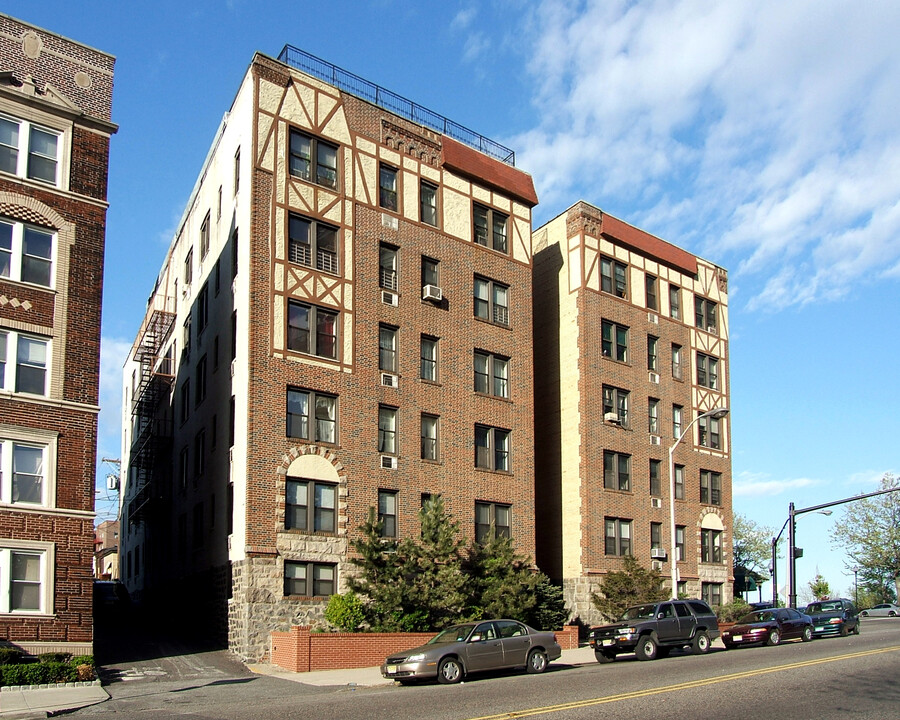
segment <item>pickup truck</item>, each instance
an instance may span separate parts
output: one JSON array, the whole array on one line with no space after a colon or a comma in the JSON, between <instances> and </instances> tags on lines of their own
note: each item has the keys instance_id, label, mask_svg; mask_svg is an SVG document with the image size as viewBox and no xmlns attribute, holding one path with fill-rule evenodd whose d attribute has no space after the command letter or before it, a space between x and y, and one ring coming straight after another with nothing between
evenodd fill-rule
<instances>
[{"instance_id":1,"label":"pickup truck","mask_svg":"<svg viewBox=\"0 0 900 720\"><path fill-rule=\"evenodd\" d=\"M687 646L696 654L708 653L712 641L719 636L718 622L715 614L705 602L695 599L685 600L672 600L638 605L628 608L618 623L591 628L588 642L594 650L597 661L603 663L613 661L618 654L634 652L639 660L650 660L668 655L671 649Z\"/></svg>"}]
</instances>

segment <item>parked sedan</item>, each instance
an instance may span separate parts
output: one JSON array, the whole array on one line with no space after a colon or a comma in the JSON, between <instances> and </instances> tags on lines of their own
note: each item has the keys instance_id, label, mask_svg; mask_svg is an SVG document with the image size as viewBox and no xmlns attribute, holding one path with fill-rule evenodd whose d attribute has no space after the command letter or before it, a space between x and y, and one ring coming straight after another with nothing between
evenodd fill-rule
<instances>
[{"instance_id":1,"label":"parked sedan","mask_svg":"<svg viewBox=\"0 0 900 720\"><path fill-rule=\"evenodd\" d=\"M722 632L722 639L726 649L742 645L759 644L778 645L785 639L799 638L806 643L813 638L813 625L810 617L791 608L774 609L754 611L742 617L733 627Z\"/></svg>"},{"instance_id":2,"label":"parked sedan","mask_svg":"<svg viewBox=\"0 0 900 720\"><path fill-rule=\"evenodd\" d=\"M882 603L860 612L862 616L866 617L870 616L875 617L895 617L900 616L900 606L893 603Z\"/></svg>"},{"instance_id":3,"label":"parked sedan","mask_svg":"<svg viewBox=\"0 0 900 720\"><path fill-rule=\"evenodd\" d=\"M831 635L845 636L851 633L859 634L859 618L857 610L852 601L845 599L834 599L812 602L805 608L804 613L812 618L814 636Z\"/></svg>"},{"instance_id":4,"label":"parked sedan","mask_svg":"<svg viewBox=\"0 0 900 720\"><path fill-rule=\"evenodd\" d=\"M470 673L498 669L524 667L528 673L543 673L549 662L561 657L561 649L553 632L539 631L515 620L497 619L454 625L444 630L423 645L388 657L380 669L383 676L403 683L419 679L437 678L439 683L457 683Z\"/></svg>"}]
</instances>

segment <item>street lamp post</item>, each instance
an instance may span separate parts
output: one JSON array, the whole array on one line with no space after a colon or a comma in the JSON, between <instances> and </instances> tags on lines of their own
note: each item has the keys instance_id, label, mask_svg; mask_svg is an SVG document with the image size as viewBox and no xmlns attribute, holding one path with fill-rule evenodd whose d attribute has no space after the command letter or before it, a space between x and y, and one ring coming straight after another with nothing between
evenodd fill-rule
<instances>
[{"instance_id":1,"label":"street lamp post","mask_svg":"<svg viewBox=\"0 0 900 720\"><path fill-rule=\"evenodd\" d=\"M669 450L669 467L670 513L671 557L670 561L671 569L672 598L677 600L678 594L677 586L678 582L676 535L675 500L675 481L674 454L675 450L694 424L702 418L720 419L726 416L730 410L723 407L717 407L703 413L694 418L685 428Z\"/></svg>"},{"instance_id":2,"label":"street lamp post","mask_svg":"<svg viewBox=\"0 0 900 720\"><path fill-rule=\"evenodd\" d=\"M858 599L858 581L857 583L858 566L854 566L852 569L854 574L854 605L858 608L859 604Z\"/></svg>"}]
</instances>

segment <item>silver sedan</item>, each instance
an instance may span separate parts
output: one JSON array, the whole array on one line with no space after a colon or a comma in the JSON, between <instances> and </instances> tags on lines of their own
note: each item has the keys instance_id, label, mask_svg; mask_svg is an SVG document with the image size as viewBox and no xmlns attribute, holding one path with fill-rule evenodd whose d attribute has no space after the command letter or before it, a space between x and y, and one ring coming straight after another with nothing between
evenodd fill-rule
<instances>
[{"instance_id":1,"label":"silver sedan","mask_svg":"<svg viewBox=\"0 0 900 720\"><path fill-rule=\"evenodd\" d=\"M893 603L882 603L865 610L860 611L860 615L866 617L870 616L875 617L895 617L900 616L900 606Z\"/></svg>"},{"instance_id":2,"label":"silver sedan","mask_svg":"<svg viewBox=\"0 0 900 720\"><path fill-rule=\"evenodd\" d=\"M413 680L435 678L441 683L456 683L472 672L521 667L530 673L543 673L549 662L561 657L561 649L553 632L536 630L518 621L506 619L498 619L458 624L445 629L423 645L388 657L381 668L382 676L405 683Z\"/></svg>"}]
</instances>

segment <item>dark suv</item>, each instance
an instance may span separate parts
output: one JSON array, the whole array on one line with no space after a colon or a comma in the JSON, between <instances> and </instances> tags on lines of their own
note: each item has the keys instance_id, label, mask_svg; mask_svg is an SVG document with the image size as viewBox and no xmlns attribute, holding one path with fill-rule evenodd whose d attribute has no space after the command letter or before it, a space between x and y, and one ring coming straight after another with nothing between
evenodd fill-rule
<instances>
[{"instance_id":1,"label":"dark suv","mask_svg":"<svg viewBox=\"0 0 900 720\"><path fill-rule=\"evenodd\" d=\"M591 628L589 643L594 649L596 660L603 663L613 661L618 654L634 652L639 660L650 660L667 656L672 648L687 646L697 655L709 652L711 641L719 636L718 622L715 614L705 602L696 599L686 600L671 600L634 606L627 609L618 623Z\"/></svg>"},{"instance_id":2,"label":"dark suv","mask_svg":"<svg viewBox=\"0 0 900 720\"><path fill-rule=\"evenodd\" d=\"M839 599L816 601L808 605L802 612L810 616L813 622L813 632L814 636L835 635L846 636L851 633L859 634L859 613L851 600L841 598Z\"/></svg>"}]
</instances>

